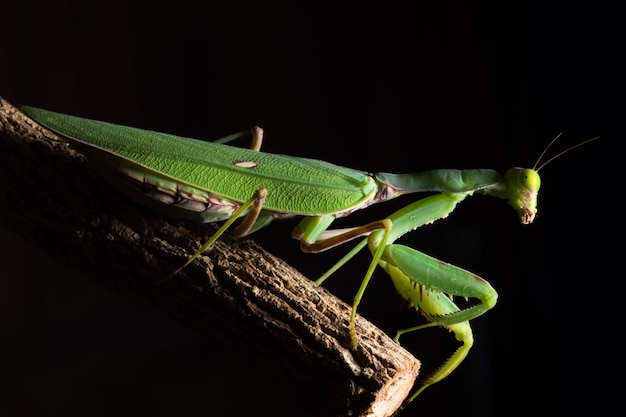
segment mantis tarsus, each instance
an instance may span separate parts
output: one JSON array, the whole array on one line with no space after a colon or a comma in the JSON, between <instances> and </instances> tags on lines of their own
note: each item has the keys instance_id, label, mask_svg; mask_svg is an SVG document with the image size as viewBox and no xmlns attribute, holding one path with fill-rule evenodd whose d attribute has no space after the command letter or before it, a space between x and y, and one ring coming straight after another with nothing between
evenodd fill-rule
<instances>
[{"instance_id":1,"label":"mantis tarsus","mask_svg":"<svg viewBox=\"0 0 626 417\"><path fill-rule=\"evenodd\" d=\"M469 321L495 306L498 294L489 283L471 272L438 260L409 247L393 243L401 236L423 225L448 216L462 200L475 193L483 194L507 200L524 224L533 223L537 210L537 195L540 185L539 169L561 154L597 138L583 142L558 154L539 167L538 163L558 136L546 148L533 168L511 168L502 176L492 169L463 170L445 169L408 174L368 173L316 160L260 152L263 131L258 128L252 130L253 142L250 150L223 144L241 135L233 135L218 142L207 142L66 115L30 107L22 107L23 111L37 122L67 138L111 182L141 202L170 215L205 222L225 221L215 234L174 273L185 267L210 246L241 216L242 220L234 229L234 236L245 236L267 225L275 218L304 217L293 230L292 237L300 241L301 249L306 252L320 252L357 238L363 239L333 267L315 282L320 284L367 245L373 257L353 302L349 328L352 347L357 345L355 319L358 306L376 266L382 267L390 276L399 294L424 315L428 322L416 327L398 331L396 341L404 333L431 326L442 326L453 332L461 347L431 375L421 381L421 386L407 401L412 400L428 386L445 378L463 361L474 342ZM346 216L356 210L403 195L420 192L434 193L402 208L386 218L362 226L345 229L328 229L335 218ZM452 296L477 299L478 303L461 309L451 300Z\"/></svg>"}]
</instances>

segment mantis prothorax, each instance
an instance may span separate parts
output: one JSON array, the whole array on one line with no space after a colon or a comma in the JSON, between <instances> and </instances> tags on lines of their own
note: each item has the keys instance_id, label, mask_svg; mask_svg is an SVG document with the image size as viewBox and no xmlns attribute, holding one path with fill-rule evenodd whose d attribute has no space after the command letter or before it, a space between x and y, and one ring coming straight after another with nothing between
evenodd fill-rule
<instances>
[{"instance_id":1,"label":"mantis prothorax","mask_svg":"<svg viewBox=\"0 0 626 417\"><path fill-rule=\"evenodd\" d=\"M428 386L445 378L464 360L473 342L469 321L494 307L498 295L487 281L459 267L445 263L409 247L393 243L401 236L423 225L448 216L460 202L475 192L507 200L524 224L533 223L537 210L537 195L540 185L539 170L554 158L537 167L552 141L532 169L511 168L503 176L490 169L457 170L447 169L408 174L369 173L335 165L322 161L260 152L262 129L254 128L252 149L243 149L222 144L242 135L236 134L217 142L207 142L61 114L31 107L21 107L25 113L39 123L66 138L111 182L141 202L169 215L206 222L225 221L215 234L174 273L185 267L210 246L241 216L242 220L234 229L234 236L245 236L267 225L275 218L304 217L291 233L305 252L320 252L357 238L364 238L316 283L321 283L367 245L372 254L372 260L353 302L349 331L353 348L357 345L355 322L357 308L376 266L381 266L390 276L399 294L427 318L427 324L399 331L395 340L403 333L431 326L442 326L453 332L462 345L440 368L421 382L422 386L408 400L413 399ZM332 222L359 209L403 195L420 192L437 193L420 199L385 218L362 226L346 229L329 229ZM478 299L477 304L461 309L447 296L459 296Z\"/></svg>"}]
</instances>

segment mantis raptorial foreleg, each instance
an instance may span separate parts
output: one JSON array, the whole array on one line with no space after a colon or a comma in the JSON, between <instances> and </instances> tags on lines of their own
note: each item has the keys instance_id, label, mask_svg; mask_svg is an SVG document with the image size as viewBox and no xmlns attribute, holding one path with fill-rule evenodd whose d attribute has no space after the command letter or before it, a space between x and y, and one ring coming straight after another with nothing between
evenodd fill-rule
<instances>
[{"instance_id":1,"label":"mantis raptorial foreleg","mask_svg":"<svg viewBox=\"0 0 626 417\"><path fill-rule=\"evenodd\" d=\"M462 362L469 352L474 342L472 330L468 320L454 324L445 325L446 328L454 333L456 339L463 344L457 350L452 353L450 357L433 372L429 375L418 382L422 385L407 399L407 403L413 401L424 389L433 384L442 380L455 370ZM440 316L444 315L448 312L455 312L460 310L445 294L428 291L419 294L420 299L419 310L429 317ZM437 323L429 322L421 325L406 329L398 330L394 340L399 343L399 337L406 333L439 325ZM407 281L405 275L391 267L388 271L397 289L398 283ZM420 291L416 289L413 289L413 294Z\"/></svg>"},{"instance_id":2,"label":"mantis raptorial foreleg","mask_svg":"<svg viewBox=\"0 0 626 417\"><path fill-rule=\"evenodd\" d=\"M466 270L440 261L427 255L402 245L391 244L387 246L380 264L389 274L397 291L425 316L429 323L398 331L394 340L399 341L400 336L409 332L437 325L442 326L453 332L462 345L439 367L427 377L420 381L422 385L408 400L409 403L427 387L445 378L463 361L473 344L473 336L469 321L491 309L497 302L497 293L488 282ZM480 303L461 310L446 294L480 299Z\"/></svg>"}]
</instances>

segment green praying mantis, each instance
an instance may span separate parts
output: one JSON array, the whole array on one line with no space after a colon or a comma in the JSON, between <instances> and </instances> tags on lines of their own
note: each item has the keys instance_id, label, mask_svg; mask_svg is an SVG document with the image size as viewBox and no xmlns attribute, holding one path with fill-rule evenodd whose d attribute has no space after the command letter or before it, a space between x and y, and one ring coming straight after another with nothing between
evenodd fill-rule
<instances>
[{"instance_id":1,"label":"green praying mantis","mask_svg":"<svg viewBox=\"0 0 626 417\"><path fill-rule=\"evenodd\" d=\"M539 162L558 136L546 148L533 168L511 168L502 176L494 170L484 169L459 170L446 169L407 174L369 173L311 159L260 152L263 132L260 128L252 129L253 142L249 150L224 144L243 135L236 134L215 142L208 142L66 115L31 107L21 107L22 111L39 123L66 138L111 182L140 202L171 216L206 222L225 221L215 234L190 257L174 274L180 271L214 243L238 218L242 219L232 233L240 238L262 228L276 218L303 217L292 233L304 252L321 252L357 238L361 241L316 282L321 283L367 246L372 255L372 259L354 299L349 322L350 339L353 347L357 345L355 322L357 308L377 265L389 274L399 294L426 317L426 324L398 331L395 341L404 333L432 326L443 326L452 332L461 345L441 366L425 379L407 401L411 401L427 387L443 379L461 364L474 342L469 321L483 314L497 303L497 293L489 283L475 274L395 242L403 235L421 226L447 217L462 200L476 193L504 199L514 208L523 224L532 223L537 212L537 196L541 181L538 172L545 165L562 154L597 138L589 139L562 152L538 167ZM430 193L383 219L361 226L343 229L329 229L332 222L357 210L407 194ZM460 309L452 300L453 296L475 299L475 304Z\"/></svg>"}]
</instances>

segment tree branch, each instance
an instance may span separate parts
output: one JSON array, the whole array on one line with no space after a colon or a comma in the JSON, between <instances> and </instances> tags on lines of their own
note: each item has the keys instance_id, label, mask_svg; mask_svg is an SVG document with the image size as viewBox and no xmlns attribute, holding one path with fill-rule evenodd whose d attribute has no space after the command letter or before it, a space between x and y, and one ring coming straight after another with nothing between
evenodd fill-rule
<instances>
[{"instance_id":1,"label":"tree branch","mask_svg":"<svg viewBox=\"0 0 626 417\"><path fill-rule=\"evenodd\" d=\"M102 285L133 296L158 307L182 323L232 349L242 351L242 358L296 391L304 409L317 416L388 416L394 413L410 391L419 369L420 362L362 317L357 318L358 347L352 351L347 329L350 307L248 239L234 240L226 236L174 278L158 284L162 277L182 264L192 248L197 248L215 229L210 225L198 225L161 216L133 203L107 184L90 168L83 156L70 148L64 141L35 123L0 97L0 224L30 240L55 257L85 271Z\"/></svg>"}]
</instances>

